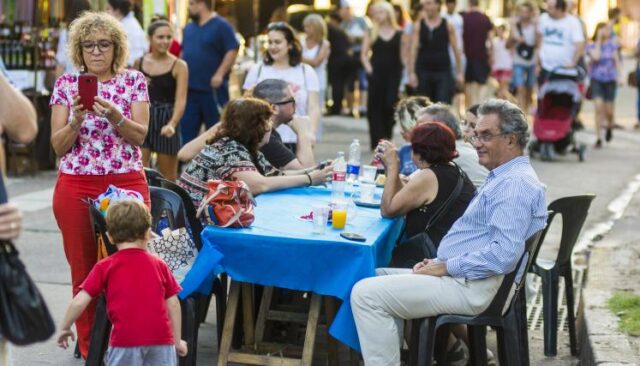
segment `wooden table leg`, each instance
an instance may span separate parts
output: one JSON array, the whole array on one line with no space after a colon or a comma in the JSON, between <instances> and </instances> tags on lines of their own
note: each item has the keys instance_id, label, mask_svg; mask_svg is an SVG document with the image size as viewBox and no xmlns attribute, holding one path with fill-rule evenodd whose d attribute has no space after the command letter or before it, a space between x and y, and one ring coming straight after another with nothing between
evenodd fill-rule
<instances>
[{"instance_id":1,"label":"wooden table leg","mask_svg":"<svg viewBox=\"0 0 640 366\"><path fill-rule=\"evenodd\" d=\"M217 363L217 366L226 366L228 361L234 329L236 315L240 291L240 283L235 281L231 281L229 294L225 317L224 325Z\"/></svg>"},{"instance_id":2,"label":"wooden table leg","mask_svg":"<svg viewBox=\"0 0 640 366\"><path fill-rule=\"evenodd\" d=\"M300 366L311 366L313 359L313 355L318 321L322 299L321 295L313 293L311 298L309 314L306 331L303 352Z\"/></svg>"},{"instance_id":3,"label":"wooden table leg","mask_svg":"<svg viewBox=\"0 0 640 366\"><path fill-rule=\"evenodd\" d=\"M272 300L274 289L271 285L263 288L263 292L256 323L255 340L257 345L263 342L266 323L269 310Z\"/></svg>"},{"instance_id":4,"label":"wooden table leg","mask_svg":"<svg viewBox=\"0 0 640 366\"><path fill-rule=\"evenodd\" d=\"M329 328L335 318L337 306L337 302L335 298L331 296L324 296L324 306L326 318L327 334L327 348L328 366L337 366L339 363L338 345L338 341L329 334Z\"/></svg>"},{"instance_id":5,"label":"wooden table leg","mask_svg":"<svg viewBox=\"0 0 640 366\"><path fill-rule=\"evenodd\" d=\"M252 285L248 283L242 283L242 290L243 318L243 322L245 345L255 350L254 323L254 311L253 306Z\"/></svg>"}]
</instances>

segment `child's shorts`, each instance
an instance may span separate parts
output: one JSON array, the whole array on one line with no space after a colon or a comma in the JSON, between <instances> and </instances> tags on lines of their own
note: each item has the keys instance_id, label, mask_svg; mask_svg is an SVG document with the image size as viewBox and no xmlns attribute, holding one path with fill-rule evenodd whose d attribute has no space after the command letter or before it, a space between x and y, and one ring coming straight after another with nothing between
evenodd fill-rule
<instances>
[{"instance_id":1,"label":"child's shorts","mask_svg":"<svg viewBox=\"0 0 640 366\"><path fill-rule=\"evenodd\" d=\"M499 69L492 72L492 75L496 80L501 81L508 81L510 80L512 75L512 71L510 70L503 69Z\"/></svg>"},{"instance_id":2,"label":"child's shorts","mask_svg":"<svg viewBox=\"0 0 640 366\"><path fill-rule=\"evenodd\" d=\"M174 345L160 345L157 346L123 347L109 347L107 354L107 366L154 366L158 365L167 366L177 366L177 357Z\"/></svg>"}]
</instances>

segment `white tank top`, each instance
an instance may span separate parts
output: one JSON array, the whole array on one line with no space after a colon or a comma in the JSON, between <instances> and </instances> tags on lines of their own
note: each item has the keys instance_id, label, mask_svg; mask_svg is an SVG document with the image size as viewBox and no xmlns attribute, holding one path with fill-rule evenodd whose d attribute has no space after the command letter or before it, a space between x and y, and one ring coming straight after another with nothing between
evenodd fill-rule
<instances>
[{"instance_id":1,"label":"white tank top","mask_svg":"<svg viewBox=\"0 0 640 366\"><path fill-rule=\"evenodd\" d=\"M325 90L327 83L326 71L328 58L326 58L320 65L314 68L315 71L318 78L320 90ZM316 58L319 53L321 48L321 44L317 44L317 45L311 48L307 48L306 44L306 40L302 40L302 54L303 58L308 59L312 59Z\"/></svg>"}]
</instances>

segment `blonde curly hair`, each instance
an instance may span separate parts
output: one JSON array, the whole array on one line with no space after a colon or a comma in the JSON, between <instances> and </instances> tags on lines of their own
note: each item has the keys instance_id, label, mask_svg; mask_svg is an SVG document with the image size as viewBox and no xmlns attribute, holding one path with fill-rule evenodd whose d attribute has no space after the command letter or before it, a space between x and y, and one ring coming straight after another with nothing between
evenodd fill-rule
<instances>
[{"instance_id":1,"label":"blonde curly hair","mask_svg":"<svg viewBox=\"0 0 640 366\"><path fill-rule=\"evenodd\" d=\"M84 12L82 15L73 21L70 26L67 50L68 57L76 68L81 70L85 68L81 43L93 33L99 33L107 35L113 43L113 51L112 72L117 73L121 72L127 66L128 52L128 44L126 32L117 19L107 13L99 12Z\"/></svg>"}]
</instances>

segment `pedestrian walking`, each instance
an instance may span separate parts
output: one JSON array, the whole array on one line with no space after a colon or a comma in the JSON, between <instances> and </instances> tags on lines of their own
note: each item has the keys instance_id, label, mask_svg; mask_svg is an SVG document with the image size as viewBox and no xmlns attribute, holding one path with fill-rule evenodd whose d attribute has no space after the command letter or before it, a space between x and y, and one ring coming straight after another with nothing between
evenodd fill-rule
<instances>
[{"instance_id":1,"label":"pedestrian walking","mask_svg":"<svg viewBox=\"0 0 640 366\"><path fill-rule=\"evenodd\" d=\"M369 125L370 145L372 151L380 139L391 139L393 130L394 121L393 117L394 107L398 99L399 89L403 71L402 52L402 42L403 31L397 26L394 10L390 3L384 1L380 1L373 4L371 10L373 17L373 26L371 34L365 35L361 52L361 60L369 79L369 98L367 104L367 117Z\"/></svg>"},{"instance_id":2,"label":"pedestrian walking","mask_svg":"<svg viewBox=\"0 0 640 366\"><path fill-rule=\"evenodd\" d=\"M492 53L492 48L489 35L493 27L491 20L486 16L479 6L479 0L469 0L470 9L462 14L464 23L463 30L464 52L466 57L465 82L465 102L467 106L479 103L486 96L486 85L491 69L489 57Z\"/></svg>"},{"instance_id":3,"label":"pedestrian walking","mask_svg":"<svg viewBox=\"0 0 640 366\"><path fill-rule=\"evenodd\" d=\"M331 52L331 46L327 38L327 25L323 18L317 14L310 14L304 18L303 23L305 38L302 44L302 54L303 62L313 67L318 79L319 87L319 106L321 113L325 107L325 98L327 86L327 66L328 58ZM322 123L321 118L318 124L317 137L319 140L322 130Z\"/></svg>"},{"instance_id":4,"label":"pedestrian walking","mask_svg":"<svg viewBox=\"0 0 640 366\"><path fill-rule=\"evenodd\" d=\"M91 109L85 110L80 100L77 74L64 74L56 81L50 102L52 113L51 122L52 126L51 145L60 158L58 179L53 193L53 212L62 235L65 255L70 266L73 294L80 292L80 286L96 262L98 253L85 199L97 197L111 184L121 188L137 191L143 196L146 203L150 205L149 192L143 169L140 147L143 143L148 130L149 108L146 79L139 71L126 69L128 50L126 31L114 17L104 13L86 12L71 24L69 35L68 52L75 67L85 67L86 71L97 76L97 88L99 92ZM76 322L80 354L86 358L89 344L89 337L95 313L95 304L92 303Z\"/></svg>"},{"instance_id":5,"label":"pedestrian walking","mask_svg":"<svg viewBox=\"0 0 640 366\"><path fill-rule=\"evenodd\" d=\"M535 49L536 35L535 10L533 6L530 2L523 2L518 8L518 14L511 26L511 31L509 34L509 41L513 48L513 71L511 84L516 91L516 97L519 105L524 112L528 114L533 103L533 91L535 84L535 62L536 56Z\"/></svg>"},{"instance_id":6,"label":"pedestrian walking","mask_svg":"<svg viewBox=\"0 0 640 366\"><path fill-rule=\"evenodd\" d=\"M495 28L495 36L492 42L493 46L492 67L492 76L498 83L498 88L496 95L498 98L510 100L514 99L509 90L509 86L512 76L513 62L511 50L508 43L508 31L506 25L502 24Z\"/></svg>"},{"instance_id":7,"label":"pedestrian walking","mask_svg":"<svg viewBox=\"0 0 640 366\"><path fill-rule=\"evenodd\" d=\"M153 51L136 61L135 68L141 71L147 78L151 108L150 113L149 129L143 145L142 156L144 166L149 168L150 164L151 153L157 153L157 163L159 172L168 180L176 181L178 165L176 156L181 146L181 134L177 128L185 109L187 92L188 70L186 63L169 53L174 34L171 24L165 20L157 20L150 24L147 31Z\"/></svg>"},{"instance_id":8,"label":"pedestrian walking","mask_svg":"<svg viewBox=\"0 0 640 366\"><path fill-rule=\"evenodd\" d=\"M595 106L596 116L595 120L596 124L596 148L602 148L602 127L606 127L605 141L610 142L613 136L614 119L614 107L618 81L620 78L621 62L618 42L611 37L611 29L606 22L602 22L597 25L592 38L592 42L588 45L586 53L589 61L589 72L590 82L589 86Z\"/></svg>"},{"instance_id":9,"label":"pedestrian walking","mask_svg":"<svg viewBox=\"0 0 640 366\"><path fill-rule=\"evenodd\" d=\"M181 308L177 294L182 290L168 266L161 258L148 252L147 245L151 237L151 227L152 217L147 207L135 200L116 202L108 210L106 221L109 238L118 249L116 253L98 262L93 268L82 283L81 289L74 297L65 314L57 340L58 346L66 349L69 345L69 338L75 339L71 326L89 305L92 300L104 293L107 311L112 327L106 363L107 366L133 365L154 365L177 366L177 355L184 356L188 353L187 343L181 339Z\"/></svg>"},{"instance_id":10,"label":"pedestrian walking","mask_svg":"<svg viewBox=\"0 0 640 366\"><path fill-rule=\"evenodd\" d=\"M289 24L282 22L269 24L268 31L268 47L264 55L263 62L256 64L249 70L243 86L244 91L250 89L260 82L267 79L280 79L289 83L294 93L294 97L296 114L302 116L310 116L310 132L314 141L319 129L320 112L319 97L319 84L317 76L312 67L302 62L302 49L293 29ZM296 151L297 135L288 125L284 124L277 128L283 142L289 146L294 153Z\"/></svg>"},{"instance_id":11,"label":"pedestrian walking","mask_svg":"<svg viewBox=\"0 0 640 366\"><path fill-rule=\"evenodd\" d=\"M188 10L191 21L185 26L183 34L182 55L188 66L189 72L187 100L187 106L180 125L183 145L198 136L203 122L209 128L219 121L221 108L229 101L228 82L228 75L236 59L239 45L232 27L226 19L216 13L213 9L213 0L190 0Z\"/></svg>"},{"instance_id":12,"label":"pedestrian walking","mask_svg":"<svg viewBox=\"0 0 640 366\"><path fill-rule=\"evenodd\" d=\"M567 4L565 0L547 0L547 12L541 15L538 22L536 40L538 56L538 62L537 66L539 83L545 82L550 72L551 73L573 77L578 77L578 72L576 67L583 56L585 48L585 39L583 29L579 20L575 17L567 13Z\"/></svg>"},{"instance_id":13,"label":"pedestrian walking","mask_svg":"<svg viewBox=\"0 0 640 366\"><path fill-rule=\"evenodd\" d=\"M340 16L342 20L341 26L349 37L351 60L347 81L347 92L346 96L347 108L342 114L355 115L355 109L360 117L366 115L368 84L368 80L360 58L364 36L370 31L371 27L370 23L367 18L363 17L355 16L351 7L348 3L344 2L340 8ZM355 100L356 83L358 85L359 95L359 101Z\"/></svg>"},{"instance_id":14,"label":"pedestrian walking","mask_svg":"<svg viewBox=\"0 0 640 366\"><path fill-rule=\"evenodd\" d=\"M441 16L440 11L442 5L441 0L424 0L422 16L416 22L413 28L412 41L412 50L409 62L410 78L410 84L417 87L417 93L427 97L433 102L442 102L451 104L455 90L455 83L451 65L456 65L455 74L457 82L463 83L460 55L454 26ZM450 58L450 49L454 55L454 63Z\"/></svg>"},{"instance_id":15,"label":"pedestrian walking","mask_svg":"<svg viewBox=\"0 0 640 366\"><path fill-rule=\"evenodd\" d=\"M132 67L136 60L144 55L147 51L149 47L145 34L140 24L136 18L132 9L132 4L131 0L108 0L106 7L106 11L120 21L127 35L129 54L127 60L127 66Z\"/></svg>"},{"instance_id":16,"label":"pedestrian walking","mask_svg":"<svg viewBox=\"0 0 640 366\"><path fill-rule=\"evenodd\" d=\"M345 88L350 66L351 58L351 53L348 36L344 30L340 27L341 19L337 10L333 10L329 15L327 26L328 30L328 41L331 47L331 51L328 58L327 68L328 76L328 81L331 88L331 95L332 103L328 115L339 115L342 111Z\"/></svg>"}]
</instances>

